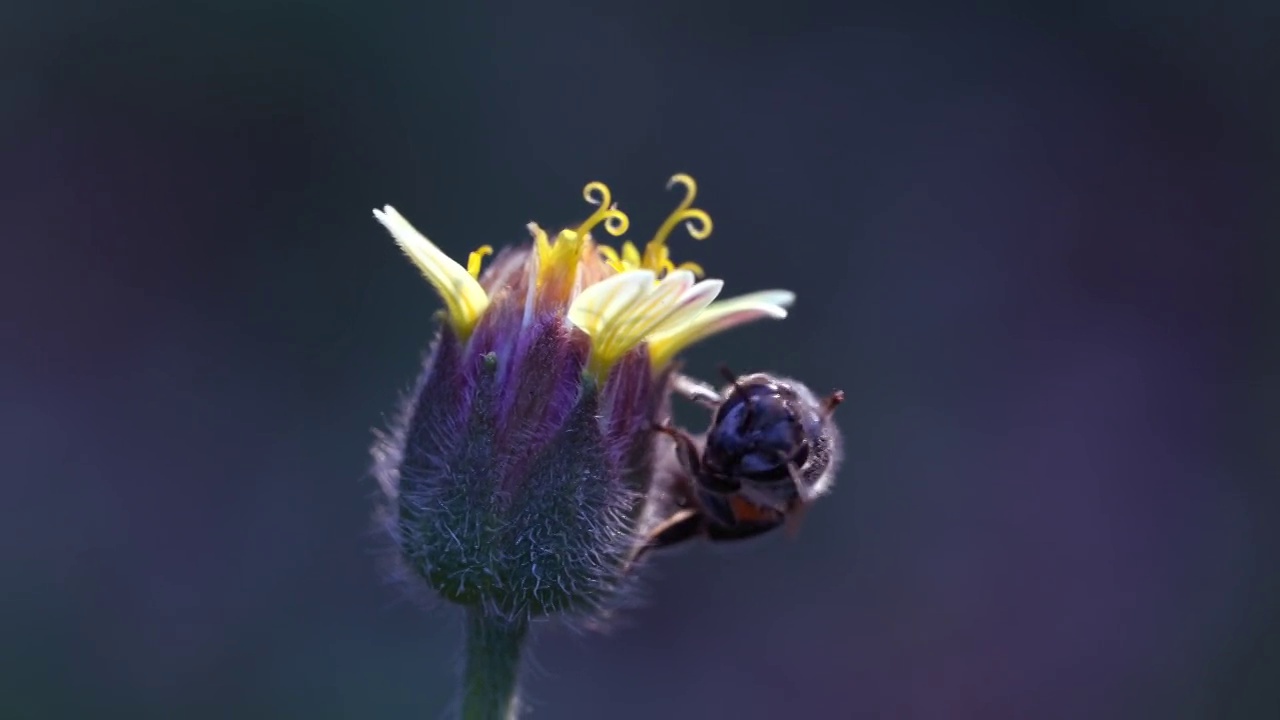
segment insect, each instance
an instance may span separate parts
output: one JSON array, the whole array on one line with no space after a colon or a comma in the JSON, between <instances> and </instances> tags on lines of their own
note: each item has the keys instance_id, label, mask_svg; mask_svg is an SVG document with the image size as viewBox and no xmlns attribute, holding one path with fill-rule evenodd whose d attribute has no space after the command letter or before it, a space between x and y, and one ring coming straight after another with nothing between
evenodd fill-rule
<instances>
[{"instance_id":1,"label":"insect","mask_svg":"<svg viewBox=\"0 0 1280 720\"><path fill-rule=\"evenodd\" d=\"M764 373L736 376L724 367L720 370L730 383L721 392L691 377L676 375L674 392L712 411L714 417L705 436L698 438L668 424L656 428L674 441L679 470L666 476L665 517L650 531L644 550L669 546L701 535L713 541L743 540L787 524L794 526L804 508L830 489L840 458L840 437L831 415L845 397L839 390L821 400L800 381Z\"/></svg>"}]
</instances>

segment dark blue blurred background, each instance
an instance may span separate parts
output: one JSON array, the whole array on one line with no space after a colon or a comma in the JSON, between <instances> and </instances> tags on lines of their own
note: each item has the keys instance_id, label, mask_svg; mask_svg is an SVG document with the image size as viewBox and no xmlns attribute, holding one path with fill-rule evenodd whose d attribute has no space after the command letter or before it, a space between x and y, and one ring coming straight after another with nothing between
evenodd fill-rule
<instances>
[{"instance_id":1,"label":"dark blue blurred background","mask_svg":"<svg viewBox=\"0 0 1280 720\"><path fill-rule=\"evenodd\" d=\"M55 0L0 9L2 226L0 434L6 471L0 514L0 715L7 718L437 717L451 697L461 626L451 608L425 613L379 576L367 470L370 436L414 377L439 302L369 213L390 202L457 258L479 244L523 242L527 220L555 226L582 217L581 185L606 180L642 237L675 203L661 185L676 170L695 174L717 230L706 244L676 239L676 259L697 259L737 293L780 285L800 292L791 319L732 332L689 353L691 371L711 377L718 362L799 375L819 390L844 387L849 458L836 493L815 508L795 542L780 535L736 548L695 547L662 561L646 586L649 602L605 638L541 630L529 694L540 718L1187 718L1280 716L1280 590L1273 563L1277 376L1275 265L1280 116L1276 4L1120 2L963 14L930 4L604 3L400 4Z\"/></svg>"}]
</instances>

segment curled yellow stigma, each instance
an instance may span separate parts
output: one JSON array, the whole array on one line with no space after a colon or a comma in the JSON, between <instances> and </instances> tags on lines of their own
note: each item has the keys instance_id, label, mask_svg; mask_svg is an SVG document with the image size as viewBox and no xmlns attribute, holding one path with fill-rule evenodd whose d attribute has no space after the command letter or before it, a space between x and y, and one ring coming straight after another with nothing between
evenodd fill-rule
<instances>
[{"instance_id":1,"label":"curled yellow stigma","mask_svg":"<svg viewBox=\"0 0 1280 720\"><path fill-rule=\"evenodd\" d=\"M626 232L629 226L629 217L613 204L610 190L603 182L594 181L587 184L583 190L584 200L598 207L589 217L574 229L561 230L553 241L548 238L547 233L535 224L530 224L539 263L537 285L544 294L566 300L575 279L578 263L582 255L583 247L591 230L602 225L607 233L616 237Z\"/></svg>"},{"instance_id":2,"label":"curled yellow stigma","mask_svg":"<svg viewBox=\"0 0 1280 720\"><path fill-rule=\"evenodd\" d=\"M440 295L446 307L448 321L460 339L466 339L489 303L487 294L477 279L481 259L491 248L483 247L472 254L468 269L462 266L442 251L412 226L398 211L389 205L380 210L374 209L373 215L391 234L404 253L410 258Z\"/></svg>"},{"instance_id":3,"label":"curled yellow stigma","mask_svg":"<svg viewBox=\"0 0 1280 720\"><path fill-rule=\"evenodd\" d=\"M597 224L603 223L607 232L616 237L626 232L629 226L629 217L617 208L616 203L612 202L611 193L607 185L598 181L593 181L584 186L583 197L588 203L598 206L597 210L577 228L576 233L579 237L587 235Z\"/></svg>"},{"instance_id":4,"label":"curled yellow stigma","mask_svg":"<svg viewBox=\"0 0 1280 720\"><path fill-rule=\"evenodd\" d=\"M658 279L675 270L688 270L700 278L706 274L697 263L687 262L677 265L671 260L667 243L669 236L679 224L683 223L693 239L702 240L710 236L713 226L711 218L704 210L692 207L697 191L696 181L688 174L678 173L670 178L667 184L668 190L679 184L685 189L685 196L679 206L672 212L647 244L642 255L634 243L628 241L623 243L621 255L611 247L602 246L598 249L606 262L618 272L641 269L652 270Z\"/></svg>"}]
</instances>

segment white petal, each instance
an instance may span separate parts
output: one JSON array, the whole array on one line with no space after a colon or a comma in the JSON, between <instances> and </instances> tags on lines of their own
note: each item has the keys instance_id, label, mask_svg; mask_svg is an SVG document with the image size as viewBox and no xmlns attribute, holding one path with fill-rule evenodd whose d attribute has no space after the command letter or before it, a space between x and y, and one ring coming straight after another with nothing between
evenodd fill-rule
<instances>
[{"instance_id":1,"label":"white petal","mask_svg":"<svg viewBox=\"0 0 1280 720\"><path fill-rule=\"evenodd\" d=\"M597 337L620 313L625 313L630 306L650 291L656 279L653 272L646 270L636 270L620 273L587 287L575 297L568 311L568 319L593 337Z\"/></svg>"},{"instance_id":2,"label":"white petal","mask_svg":"<svg viewBox=\"0 0 1280 720\"><path fill-rule=\"evenodd\" d=\"M700 282L683 294L659 324L649 329L645 334L650 337L658 336L675 331L692 321L711 305L723 288L724 282L718 279L709 279Z\"/></svg>"},{"instance_id":3,"label":"white petal","mask_svg":"<svg viewBox=\"0 0 1280 720\"><path fill-rule=\"evenodd\" d=\"M768 290L749 294L710 304L697 316L679 324L672 323L649 337L650 354L656 364L664 363L685 348L709 336L720 333L742 324L765 318L782 319L787 316L786 308L795 302L795 294L785 290Z\"/></svg>"}]
</instances>

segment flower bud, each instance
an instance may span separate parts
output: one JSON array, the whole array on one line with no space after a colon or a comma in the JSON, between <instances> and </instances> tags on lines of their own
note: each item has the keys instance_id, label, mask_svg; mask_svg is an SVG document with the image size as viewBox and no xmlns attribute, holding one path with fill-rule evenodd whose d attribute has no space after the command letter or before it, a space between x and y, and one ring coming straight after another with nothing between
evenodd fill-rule
<instances>
[{"instance_id":1,"label":"flower bud","mask_svg":"<svg viewBox=\"0 0 1280 720\"><path fill-rule=\"evenodd\" d=\"M446 256L390 207L374 213L445 300L445 320L414 390L388 436L375 446L376 468L384 499L381 515L404 567L445 599L515 621L551 614L584 615L606 609L627 581L626 565L640 541L638 527L654 471L654 426L667 417L672 360L681 349L713 333L762 317L783 318L792 294L776 290L713 303L723 284L720 280L697 280L701 267L673 265L665 244L670 232L683 221L698 239L711 233L710 217L691 207L696 188L691 178L679 174L672 181L685 187L687 198L641 253L630 241L619 252L594 242L589 231L600 226L614 236L626 231L628 222L601 183L589 183L583 195L598 208L583 224L550 237L534 224L530 246L505 250L480 274L488 246L473 253L466 268Z\"/></svg>"}]
</instances>

